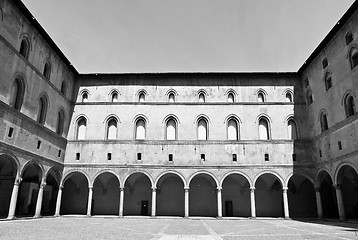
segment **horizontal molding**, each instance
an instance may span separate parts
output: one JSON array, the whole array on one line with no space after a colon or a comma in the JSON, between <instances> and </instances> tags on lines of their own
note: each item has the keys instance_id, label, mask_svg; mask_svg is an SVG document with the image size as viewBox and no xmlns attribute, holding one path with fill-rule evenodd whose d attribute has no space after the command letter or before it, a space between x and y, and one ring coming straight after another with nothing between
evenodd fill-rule
<instances>
[{"instance_id":1,"label":"horizontal molding","mask_svg":"<svg viewBox=\"0 0 358 240\"><path fill-rule=\"evenodd\" d=\"M231 103L225 102L176 102L172 103L166 102L84 102L86 103L80 102L76 102L75 105L167 105L171 106L180 105L197 105L201 106L222 105L228 106L245 105L256 105L260 106L273 105L286 105L293 106L300 105L298 106L305 105L307 103L301 102L292 103L290 102L238 102Z\"/></svg>"}]
</instances>

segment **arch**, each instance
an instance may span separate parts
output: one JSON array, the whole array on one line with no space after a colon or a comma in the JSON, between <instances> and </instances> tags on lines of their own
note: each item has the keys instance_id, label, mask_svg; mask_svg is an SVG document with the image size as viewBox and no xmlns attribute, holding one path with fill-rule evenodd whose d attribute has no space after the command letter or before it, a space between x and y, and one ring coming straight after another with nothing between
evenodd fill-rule
<instances>
[{"instance_id":1,"label":"arch","mask_svg":"<svg viewBox=\"0 0 358 240\"><path fill-rule=\"evenodd\" d=\"M241 120L234 114L232 114L225 118L226 127L226 131L227 139L230 140L240 140L240 126Z\"/></svg>"},{"instance_id":2,"label":"arch","mask_svg":"<svg viewBox=\"0 0 358 240\"><path fill-rule=\"evenodd\" d=\"M178 138L178 123L175 118L169 117L165 122L165 140L177 140Z\"/></svg>"},{"instance_id":3,"label":"arch","mask_svg":"<svg viewBox=\"0 0 358 240\"><path fill-rule=\"evenodd\" d=\"M46 174L45 172L45 176L44 179L46 180L50 174L51 172L55 172L56 176L56 180L57 180L59 187L61 182L62 176L62 171L56 166L54 166L47 170Z\"/></svg>"},{"instance_id":4,"label":"arch","mask_svg":"<svg viewBox=\"0 0 358 240\"><path fill-rule=\"evenodd\" d=\"M146 90L145 89L142 89L138 90L136 94L137 98L137 101L140 102L145 102L146 100L146 96L148 95Z\"/></svg>"},{"instance_id":5,"label":"arch","mask_svg":"<svg viewBox=\"0 0 358 240\"><path fill-rule=\"evenodd\" d=\"M28 161L21 167L20 172L20 177L23 177L23 173L24 174L26 169L29 165L34 164L40 171L41 176L39 176L41 182L42 181L44 180L45 172L43 165L38 161L36 160L31 160L29 161Z\"/></svg>"},{"instance_id":6,"label":"arch","mask_svg":"<svg viewBox=\"0 0 358 240\"><path fill-rule=\"evenodd\" d=\"M253 187L254 186L252 181L250 177L245 173L237 170L233 170L235 171L232 171L225 173L223 177L222 178L219 183L219 187L222 188L222 185L225 179L226 178L231 175L234 174L235 174L239 175L243 177L247 180L250 185L250 187Z\"/></svg>"},{"instance_id":7,"label":"arch","mask_svg":"<svg viewBox=\"0 0 358 240\"><path fill-rule=\"evenodd\" d=\"M208 93L207 92L205 89L199 89L196 94L198 99L198 102L206 102L207 100Z\"/></svg>"},{"instance_id":8,"label":"arch","mask_svg":"<svg viewBox=\"0 0 358 240\"><path fill-rule=\"evenodd\" d=\"M176 120L175 121L179 124L180 124L180 120L179 119L176 115L172 114L168 114L168 115L164 117L162 122L163 124L167 122L168 120L172 118Z\"/></svg>"},{"instance_id":9,"label":"arch","mask_svg":"<svg viewBox=\"0 0 358 240\"><path fill-rule=\"evenodd\" d=\"M294 172L289 173L285 181L285 186L288 186L288 183L292 176L296 175L300 175L308 179L313 185L314 186L315 186L315 182L313 177L311 176L309 172L296 171L292 171Z\"/></svg>"},{"instance_id":10,"label":"arch","mask_svg":"<svg viewBox=\"0 0 358 240\"><path fill-rule=\"evenodd\" d=\"M38 111L37 122L41 124L45 124L47 112L47 108L48 109L50 104L49 103L48 98L49 100L47 93L45 92L43 92L40 96L38 101L39 103Z\"/></svg>"},{"instance_id":11,"label":"arch","mask_svg":"<svg viewBox=\"0 0 358 240\"><path fill-rule=\"evenodd\" d=\"M20 111L24 100L25 91L26 87L25 81L22 75L20 75L16 74L14 77L12 86L11 95L11 100L10 105L15 109Z\"/></svg>"},{"instance_id":12,"label":"arch","mask_svg":"<svg viewBox=\"0 0 358 240\"><path fill-rule=\"evenodd\" d=\"M63 81L61 83L60 91L62 95L66 97L67 86L67 82L64 78Z\"/></svg>"},{"instance_id":13,"label":"arch","mask_svg":"<svg viewBox=\"0 0 358 240\"><path fill-rule=\"evenodd\" d=\"M324 74L324 78L325 88L327 92L332 86L332 73L329 71L328 71Z\"/></svg>"},{"instance_id":14,"label":"arch","mask_svg":"<svg viewBox=\"0 0 358 240\"><path fill-rule=\"evenodd\" d=\"M43 71L43 75L46 79L50 80L51 74L52 69L50 60L48 58L45 62Z\"/></svg>"},{"instance_id":15,"label":"arch","mask_svg":"<svg viewBox=\"0 0 358 240\"><path fill-rule=\"evenodd\" d=\"M172 174L177 175L182 181L185 188L187 185L186 180L182 174L176 171L172 170L168 170L164 172L163 172L157 176L157 177L154 182L154 187L157 187L158 182L162 176L166 175L167 174Z\"/></svg>"},{"instance_id":16,"label":"arch","mask_svg":"<svg viewBox=\"0 0 358 240\"><path fill-rule=\"evenodd\" d=\"M171 88L172 89L169 89L166 93L167 99L168 97L168 102L172 103L176 102L176 96L178 95L176 91L175 90Z\"/></svg>"},{"instance_id":17,"label":"arch","mask_svg":"<svg viewBox=\"0 0 358 240\"><path fill-rule=\"evenodd\" d=\"M343 100L343 104L345 111L346 117L348 118L352 116L356 113L355 104L355 99L353 94L349 92L351 92L352 91L348 91L344 96L342 102Z\"/></svg>"},{"instance_id":18,"label":"arch","mask_svg":"<svg viewBox=\"0 0 358 240\"><path fill-rule=\"evenodd\" d=\"M209 123L208 119L204 116L202 116L197 118L197 139L200 140L208 140L209 138Z\"/></svg>"},{"instance_id":19,"label":"arch","mask_svg":"<svg viewBox=\"0 0 358 240\"><path fill-rule=\"evenodd\" d=\"M314 100L312 92L310 88L308 88L306 92L306 99L307 105L311 105L312 104Z\"/></svg>"},{"instance_id":20,"label":"arch","mask_svg":"<svg viewBox=\"0 0 358 240\"><path fill-rule=\"evenodd\" d=\"M284 94L286 98L286 102L293 102L294 100L294 95L293 90L288 88L289 89L285 89L283 93L283 96Z\"/></svg>"},{"instance_id":21,"label":"arch","mask_svg":"<svg viewBox=\"0 0 358 240\"><path fill-rule=\"evenodd\" d=\"M99 171L94 174L92 178L90 186L91 185L92 187L94 183L96 179L96 178L102 174L109 173L114 175L118 180L120 186L124 185L125 184L121 184L121 182L119 174L110 169L103 169Z\"/></svg>"},{"instance_id":22,"label":"arch","mask_svg":"<svg viewBox=\"0 0 358 240\"><path fill-rule=\"evenodd\" d=\"M12 152L6 151L0 151L0 159L3 156L10 158L11 160L15 165L14 167L16 168L16 178L20 177L22 175L20 174L21 170L20 163L18 159Z\"/></svg>"},{"instance_id":23,"label":"arch","mask_svg":"<svg viewBox=\"0 0 358 240\"><path fill-rule=\"evenodd\" d=\"M331 179L334 179L334 183L333 181L334 185L340 184L338 182L338 176L339 172L341 169L342 168L346 166L348 166L355 170L356 174L358 174L358 170L357 169L352 163L348 162L343 162L339 164L334 174L334 178Z\"/></svg>"},{"instance_id":24,"label":"arch","mask_svg":"<svg viewBox=\"0 0 358 240\"><path fill-rule=\"evenodd\" d=\"M107 119L105 127L105 134L106 132L105 139L108 140L116 140L118 136L118 121L116 117L113 116L108 118Z\"/></svg>"},{"instance_id":25,"label":"arch","mask_svg":"<svg viewBox=\"0 0 358 240\"><path fill-rule=\"evenodd\" d=\"M260 102L266 102L267 100L268 93L264 90L264 89L260 88L255 91L255 95L257 96L257 101Z\"/></svg>"},{"instance_id":26,"label":"arch","mask_svg":"<svg viewBox=\"0 0 358 240\"><path fill-rule=\"evenodd\" d=\"M323 132L327 130L328 130L329 127L328 124L327 112L325 110L321 110L319 116L319 120L321 128L321 132Z\"/></svg>"},{"instance_id":27,"label":"arch","mask_svg":"<svg viewBox=\"0 0 358 240\"><path fill-rule=\"evenodd\" d=\"M215 182L216 183L216 187L217 187L221 186L219 184L219 182L214 174L211 173L206 171L199 171L197 172L196 172L189 177L188 181L188 185L185 187L189 187L192 179L196 176L202 174L209 175Z\"/></svg>"},{"instance_id":28,"label":"arch","mask_svg":"<svg viewBox=\"0 0 358 240\"><path fill-rule=\"evenodd\" d=\"M288 138L289 139L294 140L299 139L299 130L298 125L296 119L292 116L291 116L287 118L286 123L287 121Z\"/></svg>"},{"instance_id":29,"label":"arch","mask_svg":"<svg viewBox=\"0 0 358 240\"><path fill-rule=\"evenodd\" d=\"M262 116L258 118L258 127L259 139L262 140L270 140L271 138L271 126L269 118L268 118L264 115L262 115Z\"/></svg>"},{"instance_id":30,"label":"arch","mask_svg":"<svg viewBox=\"0 0 358 240\"><path fill-rule=\"evenodd\" d=\"M23 33L20 37L21 41L20 42L19 51L20 55L22 55L27 61L29 56L29 55L31 48L32 48L30 39L27 34Z\"/></svg>"},{"instance_id":31,"label":"arch","mask_svg":"<svg viewBox=\"0 0 358 240\"><path fill-rule=\"evenodd\" d=\"M58 111L57 118L57 124L56 133L62 135L64 129L65 115L63 108L62 108Z\"/></svg>"},{"instance_id":32,"label":"arch","mask_svg":"<svg viewBox=\"0 0 358 240\"><path fill-rule=\"evenodd\" d=\"M320 179L321 175L325 173L329 176L332 181L333 184L333 178L330 172L327 168L323 167L325 168L320 168L317 172L315 178L315 187L318 188L319 188L321 183L322 179Z\"/></svg>"},{"instance_id":33,"label":"arch","mask_svg":"<svg viewBox=\"0 0 358 240\"><path fill-rule=\"evenodd\" d=\"M265 174L270 174L275 176L280 182L283 188L284 187L288 187L285 184L285 183L284 179L280 176L281 175L273 171L263 171L259 173L255 176L253 183L253 186L255 186L257 179L261 176Z\"/></svg>"},{"instance_id":34,"label":"arch","mask_svg":"<svg viewBox=\"0 0 358 240\"><path fill-rule=\"evenodd\" d=\"M134 135L134 139L137 140L144 140L146 139L146 135L147 123L146 119L141 116L140 116L136 118L135 122Z\"/></svg>"},{"instance_id":35,"label":"arch","mask_svg":"<svg viewBox=\"0 0 358 240\"><path fill-rule=\"evenodd\" d=\"M61 187L64 187L64 183L74 174L78 173L83 174L86 179L87 179L87 183L89 187L92 187L91 183L90 178L86 172L81 169L72 169L68 171L63 174L63 176L62 180L60 184Z\"/></svg>"},{"instance_id":36,"label":"arch","mask_svg":"<svg viewBox=\"0 0 358 240\"><path fill-rule=\"evenodd\" d=\"M78 140L82 140L86 139L87 125L88 122L86 117L83 115L79 115L76 120L75 131L75 139Z\"/></svg>"},{"instance_id":37,"label":"arch","mask_svg":"<svg viewBox=\"0 0 358 240\"><path fill-rule=\"evenodd\" d=\"M125 183L130 176L136 174L136 173L140 173L146 175L150 181L151 185L151 188L154 188L155 187L153 178L152 177L148 172L141 170L136 170L134 171L129 173L125 175L124 179L123 180L123 185L120 187L124 187Z\"/></svg>"},{"instance_id":38,"label":"arch","mask_svg":"<svg viewBox=\"0 0 358 240\"><path fill-rule=\"evenodd\" d=\"M354 69L358 64L358 48L355 44L354 47L353 45L349 51L349 58L351 69Z\"/></svg>"},{"instance_id":39,"label":"arch","mask_svg":"<svg viewBox=\"0 0 358 240\"><path fill-rule=\"evenodd\" d=\"M227 98L227 102L236 102L237 93L233 88L232 90L231 88L227 90L225 94L226 94Z\"/></svg>"},{"instance_id":40,"label":"arch","mask_svg":"<svg viewBox=\"0 0 358 240\"><path fill-rule=\"evenodd\" d=\"M110 97L109 101L112 102L118 102L119 95L119 91L116 89L112 89L109 93L109 99Z\"/></svg>"},{"instance_id":41,"label":"arch","mask_svg":"<svg viewBox=\"0 0 358 240\"><path fill-rule=\"evenodd\" d=\"M88 89L82 89L79 93L79 94L81 97L81 102L88 102L89 97L90 93Z\"/></svg>"}]
</instances>

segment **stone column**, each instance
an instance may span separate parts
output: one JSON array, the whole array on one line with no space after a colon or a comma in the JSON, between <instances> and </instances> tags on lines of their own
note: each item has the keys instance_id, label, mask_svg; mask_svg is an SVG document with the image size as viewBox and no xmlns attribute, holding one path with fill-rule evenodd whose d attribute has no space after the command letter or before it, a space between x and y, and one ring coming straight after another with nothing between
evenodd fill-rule
<instances>
[{"instance_id":1,"label":"stone column","mask_svg":"<svg viewBox=\"0 0 358 240\"><path fill-rule=\"evenodd\" d=\"M119 211L119 217L123 217L123 213L124 199L124 188L122 187L120 187L120 196Z\"/></svg>"},{"instance_id":2,"label":"stone column","mask_svg":"<svg viewBox=\"0 0 358 240\"><path fill-rule=\"evenodd\" d=\"M339 215L340 220L344 220L345 218L345 214L344 203L342 194L341 185L339 184L340 185L335 185L336 193L337 202Z\"/></svg>"},{"instance_id":3,"label":"stone column","mask_svg":"<svg viewBox=\"0 0 358 240\"><path fill-rule=\"evenodd\" d=\"M218 187L217 190L217 201L218 213L218 217L219 219L222 218L222 196L221 189L222 191L221 187Z\"/></svg>"},{"instance_id":4,"label":"stone column","mask_svg":"<svg viewBox=\"0 0 358 240\"><path fill-rule=\"evenodd\" d=\"M288 197L287 193L288 189L289 188L285 187L283 189L283 195L284 211L284 217L285 219L289 219L290 218L289 215L289 208Z\"/></svg>"},{"instance_id":5,"label":"stone column","mask_svg":"<svg viewBox=\"0 0 358 240\"><path fill-rule=\"evenodd\" d=\"M91 186L90 185L89 190L88 202L87 211L87 216L90 217L91 215L92 205L93 191L93 187Z\"/></svg>"},{"instance_id":6,"label":"stone column","mask_svg":"<svg viewBox=\"0 0 358 240\"><path fill-rule=\"evenodd\" d=\"M250 193L251 207L251 218L256 218L256 214L255 199L255 187L251 187L250 189Z\"/></svg>"},{"instance_id":7,"label":"stone column","mask_svg":"<svg viewBox=\"0 0 358 240\"><path fill-rule=\"evenodd\" d=\"M185 213L184 217L187 218L189 217L189 187L184 187L185 193Z\"/></svg>"},{"instance_id":8,"label":"stone column","mask_svg":"<svg viewBox=\"0 0 358 240\"><path fill-rule=\"evenodd\" d=\"M43 197L43 191L46 184L46 182L42 182L40 185L40 187L38 193L36 205L36 208L34 217L41 217L41 213Z\"/></svg>"},{"instance_id":9,"label":"stone column","mask_svg":"<svg viewBox=\"0 0 358 240\"><path fill-rule=\"evenodd\" d=\"M59 186L59 188L57 198L56 205L55 216L58 217L60 216L61 200L62 200L62 192L63 186Z\"/></svg>"},{"instance_id":10,"label":"stone column","mask_svg":"<svg viewBox=\"0 0 358 240\"><path fill-rule=\"evenodd\" d=\"M18 196L19 186L22 180L22 178L16 178L14 184L11 197L9 209L8 215L7 219L14 219L15 217L15 213L17 201Z\"/></svg>"},{"instance_id":11,"label":"stone column","mask_svg":"<svg viewBox=\"0 0 358 240\"><path fill-rule=\"evenodd\" d=\"M151 217L154 217L152 218L156 217L156 189L154 186L152 189L152 206L151 213Z\"/></svg>"},{"instance_id":12,"label":"stone column","mask_svg":"<svg viewBox=\"0 0 358 240\"><path fill-rule=\"evenodd\" d=\"M321 201L320 188L315 188L316 194L316 200L317 208L318 218L320 219L324 218L323 217L322 202Z\"/></svg>"}]
</instances>

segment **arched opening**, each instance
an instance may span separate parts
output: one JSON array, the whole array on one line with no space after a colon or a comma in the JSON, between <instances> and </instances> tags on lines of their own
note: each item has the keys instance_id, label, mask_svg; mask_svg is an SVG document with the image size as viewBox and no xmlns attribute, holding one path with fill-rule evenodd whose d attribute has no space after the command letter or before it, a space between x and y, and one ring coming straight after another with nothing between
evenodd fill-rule
<instances>
[{"instance_id":1,"label":"arched opening","mask_svg":"<svg viewBox=\"0 0 358 240\"><path fill-rule=\"evenodd\" d=\"M145 94L146 93L143 92L139 93L139 102L145 102Z\"/></svg>"},{"instance_id":2,"label":"arched opening","mask_svg":"<svg viewBox=\"0 0 358 240\"><path fill-rule=\"evenodd\" d=\"M37 121L41 124L44 124L46 119L47 109L48 104L47 102L47 98L45 96L41 96L43 97L40 97L39 102L38 117Z\"/></svg>"},{"instance_id":3,"label":"arched opening","mask_svg":"<svg viewBox=\"0 0 358 240\"><path fill-rule=\"evenodd\" d=\"M349 95L348 95L345 97L344 104L346 116L347 118L354 115L355 113L355 105L353 96Z\"/></svg>"},{"instance_id":4,"label":"arched opening","mask_svg":"<svg viewBox=\"0 0 358 240\"><path fill-rule=\"evenodd\" d=\"M15 214L18 218L18 216L24 217L22 216L34 216L35 214L37 199L39 189L42 177L42 173L41 168L37 164L32 162L32 163L27 164L22 174L22 181L20 184L17 202Z\"/></svg>"},{"instance_id":5,"label":"arched opening","mask_svg":"<svg viewBox=\"0 0 358 240\"><path fill-rule=\"evenodd\" d=\"M13 188L16 176L17 171L17 167L15 161L10 156L4 155L0 155L0 218L6 218L8 214L10 203Z\"/></svg>"},{"instance_id":6,"label":"arched opening","mask_svg":"<svg viewBox=\"0 0 358 240\"><path fill-rule=\"evenodd\" d=\"M118 215L119 213L119 183L118 178L114 174L107 172L101 174L95 179L93 187L93 196L92 209L94 215Z\"/></svg>"},{"instance_id":7,"label":"arched opening","mask_svg":"<svg viewBox=\"0 0 358 240\"><path fill-rule=\"evenodd\" d=\"M322 112L320 116L320 120L321 130L323 132L327 130L328 130L328 125L327 114L324 112Z\"/></svg>"},{"instance_id":8,"label":"arched opening","mask_svg":"<svg viewBox=\"0 0 358 240\"><path fill-rule=\"evenodd\" d=\"M23 82L20 78L16 78L14 81L12 91L11 98L12 96L11 105L11 106L17 110L21 110L22 102L23 104L24 94L24 86Z\"/></svg>"},{"instance_id":9,"label":"arched opening","mask_svg":"<svg viewBox=\"0 0 358 240\"><path fill-rule=\"evenodd\" d=\"M286 102L293 102L293 98L291 93L289 92L287 92L286 95Z\"/></svg>"},{"instance_id":10,"label":"arched opening","mask_svg":"<svg viewBox=\"0 0 358 240\"><path fill-rule=\"evenodd\" d=\"M175 140L177 139L176 135L177 137L176 130L176 121L173 119L169 119L166 124L166 140Z\"/></svg>"},{"instance_id":11,"label":"arched opening","mask_svg":"<svg viewBox=\"0 0 358 240\"><path fill-rule=\"evenodd\" d=\"M87 123L85 118L83 117L82 117L77 120L77 126L76 139L78 140L82 140L86 139L86 131Z\"/></svg>"},{"instance_id":12,"label":"arched opening","mask_svg":"<svg viewBox=\"0 0 358 240\"><path fill-rule=\"evenodd\" d=\"M340 186L341 187L342 195L344 206L346 218L353 218L357 219L358 217L358 197L357 193L358 185L358 175L356 171L351 166L347 165L340 168L337 177L338 186Z\"/></svg>"},{"instance_id":13,"label":"arched opening","mask_svg":"<svg viewBox=\"0 0 358 240\"><path fill-rule=\"evenodd\" d=\"M298 139L297 128L297 126L294 120L290 119L288 122L287 126L288 130L288 139L293 140L294 140Z\"/></svg>"},{"instance_id":14,"label":"arched opening","mask_svg":"<svg viewBox=\"0 0 358 240\"><path fill-rule=\"evenodd\" d=\"M246 178L239 174L231 174L224 179L222 186L222 207L223 213L222 211L224 217L247 217L251 216L250 188L250 184Z\"/></svg>"},{"instance_id":15,"label":"arched opening","mask_svg":"<svg viewBox=\"0 0 358 240\"><path fill-rule=\"evenodd\" d=\"M311 105L313 102L313 96L311 91L309 89L306 94L306 97L307 105Z\"/></svg>"},{"instance_id":16,"label":"arched opening","mask_svg":"<svg viewBox=\"0 0 358 240\"><path fill-rule=\"evenodd\" d=\"M255 192L256 214L259 217L283 217L284 210L283 209L283 193L282 184L280 180L276 176L272 174L267 173L262 175L256 180L255 187Z\"/></svg>"},{"instance_id":17,"label":"arched opening","mask_svg":"<svg viewBox=\"0 0 358 240\"><path fill-rule=\"evenodd\" d=\"M178 175L171 173L167 173L158 180L156 193L157 191L156 216L180 216L184 217L184 184L182 180Z\"/></svg>"},{"instance_id":18,"label":"arched opening","mask_svg":"<svg viewBox=\"0 0 358 240\"><path fill-rule=\"evenodd\" d=\"M114 118L110 118L107 123L107 131L106 136L108 140L113 140L117 139L117 120Z\"/></svg>"},{"instance_id":19,"label":"arched opening","mask_svg":"<svg viewBox=\"0 0 358 240\"><path fill-rule=\"evenodd\" d=\"M198 99L199 97L199 102L206 102L206 97L204 93L203 92L199 93Z\"/></svg>"},{"instance_id":20,"label":"arched opening","mask_svg":"<svg viewBox=\"0 0 358 240\"><path fill-rule=\"evenodd\" d=\"M259 139L262 140L268 140L270 139L269 128L268 120L267 119L262 117L261 119L260 117L259 124Z\"/></svg>"},{"instance_id":21,"label":"arched opening","mask_svg":"<svg viewBox=\"0 0 358 240\"><path fill-rule=\"evenodd\" d=\"M205 119L201 118L198 122L198 130L197 128L198 136L198 140L207 140L208 138L208 134L207 121Z\"/></svg>"},{"instance_id":22,"label":"arched opening","mask_svg":"<svg viewBox=\"0 0 358 240\"><path fill-rule=\"evenodd\" d=\"M25 38L21 40L20 48L19 53L27 60L28 58L30 46L29 42L25 39Z\"/></svg>"},{"instance_id":23,"label":"arched opening","mask_svg":"<svg viewBox=\"0 0 358 240\"><path fill-rule=\"evenodd\" d=\"M111 95L111 102L118 102L118 94L115 90Z\"/></svg>"},{"instance_id":24,"label":"arched opening","mask_svg":"<svg viewBox=\"0 0 358 240\"><path fill-rule=\"evenodd\" d=\"M317 217L317 210L315 190L313 183L310 180L303 176L298 174L294 174L290 179L288 183L288 192L289 210L291 218L313 218Z\"/></svg>"},{"instance_id":25,"label":"arched opening","mask_svg":"<svg viewBox=\"0 0 358 240\"><path fill-rule=\"evenodd\" d=\"M328 73L330 72L326 73L325 78L325 86L327 92L332 86L332 78L330 73Z\"/></svg>"},{"instance_id":26,"label":"arched opening","mask_svg":"<svg viewBox=\"0 0 358 240\"><path fill-rule=\"evenodd\" d=\"M57 124L56 133L62 135L64 127L64 114L63 110L61 110L58 112L57 119Z\"/></svg>"},{"instance_id":27,"label":"arched opening","mask_svg":"<svg viewBox=\"0 0 358 240\"><path fill-rule=\"evenodd\" d=\"M228 92L227 101L228 102L230 103L235 102L234 94L231 92L229 94Z\"/></svg>"},{"instance_id":28,"label":"arched opening","mask_svg":"<svg viewBox=\"0 0 358 240\"><path fill-rule=\"evenodd\" d=\"M64 97L65 95L66 97L66 92L67 88L65 80L63 80L61 84L61 89L60 90Z\"/></svg>"},{"instance_id":29,"label":"arched opening","mask_svg":"<svg viewBox=\"0 0 358 240\"><path fill-rule=\"evenodd\" d=\"M88 100L88 92L86 91L84 91L81 96L82 96L81 102L82 101L83 102L87 102Z\"/></svg>"},{"instance_id":30,"label":"arched opening","mask_svg":"<svg viewBox=\"0 0 358 240\"><path fill-rule=\"evenodd\" d=\"M146 136L146 125L144 119L138 119L136 122L136 126L135 139L138 140L144 140Z\"/></svg>"},{"instance_id":31,"label":"arched opening","mask_svg":"<svg viewBox=\"0 0 358 240\"><path fill-rule=\"evenodd\" d=\"M218 213L217 204L217 186L215 181L210 175L206 174L198 174L190 181L189 192L189 216L199 216L216 217Z\"/></svg>"},{"instance_id":32,"label":"arched opening","mask_svg":"<svg viewBox=\"0 0 358 240\"><path fill-rule=\"evenodd\" d=\"M338 208L337 204L336 191L333 185L333 182L330 176L327 172L323 171L319 173L318 179L318 183L320 187L320 192L322 205L323 217L326 218L338 218Z\"/></svg>"},{"instance_id":33,"label":"arched opening","mask_svg":"<svg viewBox=\"0 0 358 240\"><path fill-rule=\"evenodd\" d=\"M44 67L43 74L45 78L49 80L51 75L51 66L50 62L46 62Z\"/></svg>"},{"instance_id":34,"label":"arched opening","mask_svg":"<svg viewBox=\"0 0 358 240\"><path fill-rule=\"evenodd\" d=\"M353 48L350 52L350 57L351 67L352 69L356 67L358 64L358 50L357 48Z\"/></svg>"},{"instance_id":35,"label":"arched opening","mask_svg":"<svg viewBox=\"0 0 358 240\"><path fill-rule=\"evenodd\" d=\"M265 96L263 92L259 92L257 95L258 99L258 102L265 102L266 98L265 100Z\"/></svg>"},{"instance_id":36,"label":"arched opening","mask_svg":"<svg viewBox=\"0 0 358 240\"><path fill-rule=\"evenodd\" d=\"M79 172L72 173L65 181L62 195L61 205L61 209L60 213L61 215L72 214L78 214L85 215L87 210L88 196L89 191L88 180L84 174Z\"/></svg>"},{"instance_id":37,"label":"arched opening","mask_svg":"<svg viewBox=\"0 0 358 240\"><path fill-rule=\"evenodd\" d=\"M175 94L173 93L169 93L169 95L168 99L170 103L174 103L175 101Z\"/></svg>"},{"instance_id":38,"label":"arched opening","mask_svg":"<svg viewBox=\"0 0 358 240\"><path fill-rule=\"evenodd\" d=\"M234 119L232 118L228 121L227 126L227 132L228 140L239 140L239 139L238 122Z\"/></svg>"},{"instance_id":39,"label":"arched opening","mask_svg":"<svg viewBox=\"0 0 358 240\"><path fill-rule=\"evenodd\" d=\"M152 192L151 187L151 182L147 175L140 173L134 173L128 177L125 183L124 208L124 215L136 215L149 216L151 212L151 200Z\"/></svg>"},{"instance_id":40,"label":"arched opening","mask_svg":"<svg viewBox=\"0 0 358 240\"><path fill-rule=\"evenodd\" d=\"M51 216L55 215L56 204L57 200L57 196L59 187L59 183L61 178L61 174L58 170L52 169L51 169L47 176L46 180L46 184L43 190L43 198L41 211L41 215L44 216Z\"/></svg>"}]
</instances>

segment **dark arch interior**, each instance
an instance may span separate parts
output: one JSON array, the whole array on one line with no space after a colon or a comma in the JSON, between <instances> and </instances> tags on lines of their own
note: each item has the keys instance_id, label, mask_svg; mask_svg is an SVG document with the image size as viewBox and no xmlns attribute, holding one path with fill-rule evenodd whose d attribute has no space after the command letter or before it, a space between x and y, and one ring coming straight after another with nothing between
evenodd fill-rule
<instances>
[{"instance_id":1,"label":"dark arch interior","mask_svg":"<svg viewBox=\"0 0 358 240\"><path fill-rule=\"evenodd\" d=\"M59 183L61 175L60 175L59 171L52 169L51 169L47 175L46 182L46 184L43 191L43 198L41 211L41 215L44 216L51 216L55 214L56 204L58 191L59 187Z\"/></svg>"},{"instance_id":2,"label":"dark arch interior","mask_svg":"<svg viewBox=\"0 0 358 240\"><path fill-rule=\"evenodd\" d=\"M6 155L0 155L0 209L0 218L6 218L8 214L13 187L16 176L17 168L14 160L10 157Z\"/></svg>"},{"instance_id":3,"label":"dark arch interior","mask_svg":"<svg viewBox=\"0 0 358 240\"><path fill-rule=\"evenodd\" d=\"M72 174L64 183L64 186L62 196L60 215L73 214L86 214L89 188L88 187L88 181L86 177L81 173L76 172Z\"/></svg>"},{"instance_id":4,"label":"dark arch interior","mask_svg":"<svg viewBox=\"0 0 358 240\"><path fill-rule=\"evenodd\" d=\"M338 209L337 204L336 191L333 185L333 182L329 174L325 172L321 172L319 175L320 189L321 200L322 204L323 216L325 218L338 218Z\"/></svg>"},{"instance_id":5,"label":"dark arch interior","mask_svg":"<svg viewBox=\"0 0 358 240\"><path fill-rule=\"evenodd\" d=\"M119 215L119 201L120 187L118 179L114 174L106 172L101 174L95 179L93 187L93 195L92 210L94 215Z\"/></svg>"},{"instance_id":6,"label":"dark arch interior","mask_svg":"<svg viewBox=\"0 0 358 240\"><path fill-rule=\"evenodd\" d=\"M353 218L357 219L358 217L358 194L357 196L358 188L358 176L356 171L350 166L344 166L339 170L338 175L338 183L341 188L346 218Z\"/></svg>"}]
</instances>

